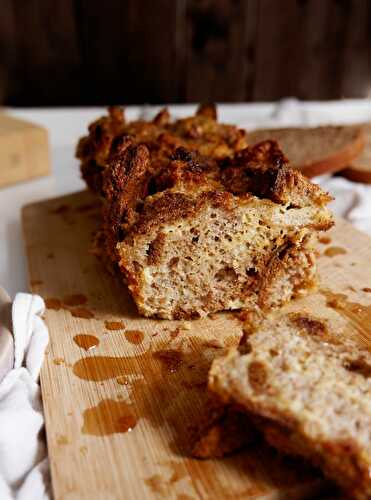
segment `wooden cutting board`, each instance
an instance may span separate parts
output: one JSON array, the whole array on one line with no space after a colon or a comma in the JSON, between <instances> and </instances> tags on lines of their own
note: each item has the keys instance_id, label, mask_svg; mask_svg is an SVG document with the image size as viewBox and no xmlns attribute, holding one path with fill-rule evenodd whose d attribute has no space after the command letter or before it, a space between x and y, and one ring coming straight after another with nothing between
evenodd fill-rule
<instances>
[{"instance_id":1,"label":"wooden cutting board","mask_svg":"<svg viewBox=\"0 0 371 500\"><path fill-rule=\"evenodd\" d=\"M55 499L138 499L161 498L183 500L197 499L280 498L313 498L325 485L319 474L292 460L284 459L259 442L244 452L221 460L196 461L187 455L190 425L195 423L203 411L207 370L212 359L227 347L237 343L243 327L232 313L218 314L212 318L188 322L144 319L140 317L120 280L110 275L96 257L88 252L92 235L99 223L99 207L95 198L87 191L30 205L24 208L23 221L29 268L30 289L45 297L47 305L46 319L50 332L50 344L41 375L41 382L45 413L47 437ZM291 308L311 310L317 316L325 316L338 325L339 335L353 335L368 346L371 335L371 239L339 220L337 226L321 241L319 261L321 284L319 293L292 303Z\"/></svg>"}]
</instances>

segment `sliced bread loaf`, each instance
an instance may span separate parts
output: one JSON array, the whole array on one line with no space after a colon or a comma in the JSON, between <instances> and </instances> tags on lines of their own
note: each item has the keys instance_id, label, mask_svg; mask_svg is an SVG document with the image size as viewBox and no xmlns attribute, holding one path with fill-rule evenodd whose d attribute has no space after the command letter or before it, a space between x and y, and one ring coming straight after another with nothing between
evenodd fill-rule
<instances>
[{"instance_id":1,"label":"sliced bread loaf","mask_svg":"<svg viewBox=\"0 0 371 500\"><path fill-rule=\"evenodd\" d=\"M209 374L209 388L225 402L245 409L270 444L287 454L303 456L317 466L321 467L327 476L336 481L352 498L371 499L371 354L352 343L346 345L338 343L336 331L332 331L327 323L307 314L295 313L281 312L267 319L244 338L239 347L232 350L225 357L215 360Z\"/></svg>"},{"instance_id":2,"label":"sliced bread loaf","mask_svg":"<svg viewBox=\"0 0 371 500\"><path fill-rule=\"evenodd\" d=\"M252 145L268 139L276 140L279 144L284 153L290 160L291 166L298 169L309 178L326 173L331 173L339 171L351 164L360 154L363 150L364 146L364 135L361 127L337 126L325 126L313 128L292 128L256 130L248 133L248 142Z\"/></svg>"},{"instance_id":3,"label":"sliced bread loaf","mask_svg":"<svg viewBox=\"0 0 371 500\"><path fill-rule=\"evenodd\" d=\"M365 146L361 154L354 159L349 165L348 167L340 172L340 175L349 179L353 181L365 183L371 183L371 123L363 124L363 129L365 137Z\"/></svg>"}]
</instances>

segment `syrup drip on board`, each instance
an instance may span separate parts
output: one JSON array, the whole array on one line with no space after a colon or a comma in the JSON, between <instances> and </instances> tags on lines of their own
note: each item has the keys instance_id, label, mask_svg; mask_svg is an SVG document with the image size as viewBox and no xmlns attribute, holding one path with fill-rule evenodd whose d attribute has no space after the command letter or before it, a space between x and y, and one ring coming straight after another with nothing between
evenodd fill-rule
<instances>
[{"instance_id":1,"label":"syrup drip on board","mask_svg":"<svg viewBox=\"0 0 371 500\"><path fill-rule=\"evenodd\" d=\"M103 436L118 433L123 433L130 432L137 424L138 420L134 414L132 405L122 401L117 401L110 399L104 399L96 406L85 410L83 414L83 420L82 433L97 436Z\"/></svg>"},{"instance_id":2,"label":"syrup drip on board","mask_svg":"<svg viewBox=\"0 0 371 500\"><path fill-rule=\"evenodd\" d=\"M319 237L319 242L323 244L328 244L332 242L330 241L332 241L330 237L326 236L321 236L323 237Z\"/></svg>"},{"instance_id":3,"label":"syrup drip on board","mask_svg":"<svg viewBox=\"0 0 371 500\"><path fill-rule=\"evenodd\" d=\"M134 357L122 357L100 356L95 356L79 359L73 366L73 373L81 379L91 381L99 382L126 375L132 375L140 372L140 366L150 361L150 353L147 352Z\"/></svg>"},{"instance_id":4,"label":"syrup drip on board","mask_svg":"<svg viewBox=\"0 0 371 500\"><path fill-rule=\"evenodd\" d=\"M94 318L95 316L93 312L86 308L82 307L76 307L70 311L73 317L79 318L90 319Z\"/></svg>"},{"instance_id":5,"label":"syrup drip on board","mask_svg":"<svg viewBox=\"0 0 371 500\"><path fill-rule=\"evenodd\" d=\"M127 340L129 342L135 345L141 344L143 341L144 337L144 333L138 330L128 330L124 332L125 337Z\"/></svg>"},{"instance_id":6,"label":"syrup drip on board","mask_svg":"<svg viewBox=\"0 0 371 500\"><path fill-rule=\"evenodd\" d=\"M123 322L119 321L105 321L104 323L107 330L113 331L125 329L125 326Z\"/></svg>"},{"instance_id":7,"label":"syrup drip on board","mask_svg":"<svg viewBox=\"0 0 371 500\"><path fill-rule=\"evenodd\" d=\"M371 331L368 326L371 324L371 305L365 305L355 302L350 301L346 295L341 293L335 293L328 290L320 290L321 294L325 296L327 306L335 310L350 320L352 324L357 330L362 340L369 346L371 341Z\"/></svg>"},{"instance_id":8,"label":"syrup drip on board","mask_svg":"<svg viewBox=\"0 0 371 500\"><path fill-rule=\"evenodd\" d=\"M164 370L172 374L177 372L180 368L183 362L183 357L181 352L177 350L169 349L165 349L163 350L159 350L154 353L154 357L160 361Z\"/></svg>"},{"instance_id":9,"label":"syrup drip on board","mask_svg":"<svg viewBox=\"0 0 371 500\"><path fill-rule=\"evenodd\" d=\"M98 382L102 382L109 379L116 379L117 384L126 386L137 417L147 419L154 428L166 423L173 430L174 440L177 444L178 449L186 450L189 445L189 432L184 424L184 420L179 418L179 414L189 414L195 412L193 392L197 393L199 398L205 391L207 376L211 360L204 357L205 348L201 346L204 340L194 337L188 347L188 352L181 352L174 349L166 349L169 341L155 344L158 350L154 351L150 350L132 357L91 356L80 359L73 365L73 373L81 379ZM210 353L216 351L212 349Z\"/></svg>"},{"instance_id":10,"label":"syrup drip on board","mask_svg":"<svg viewBox=\"0 0 371 500\"><path fill-rule=\"evenodd\" d=\"M85 349L87 351L93 349L98 346L100 341L99 340L96 336L87 334L80 334L73 337L74 342L81 348Z\"/></svg>"},{"instance_id":11,"label":"syrup drip on board","mask_svg":"<svg viewBox=\"0 0 371 500\"><path fill-rule=\"evenodd\" d=\"M128 378L124 376L120 376L116 378L116 382L120 385L128 386L130 383Z\"/></svg>"},{"instance_id":12,"label":"syrup drip on board","mask_svg":"<svg viewBox=\"0 0 371 500\"><path fill-rule=\"evenodd\" d=\"M63 299L63 303L64 305L72 307L86 304L87 302L87 298L85 295L81 294L73 294L71 295L65 296Z\"/></svg>"},{"instance_id":13,"label":"syrup drip on board","mask_svg":"<svg viewBox=\"0 0 371 500\"><path fill-rule=\"evenodd\" d=\"M333 246L335 247L329 247L324 251L324 255L328 257L334 257L334 256L346 254L348 252L344 249L345 248Z\"/></svg>"},{"instance_id":14,"label":"syrup drip on board","mask_svg":"<svg viewBox=\"0 0 371 500\"><path fill-rule=\"evenodd\" d=\"M58 311L61 309L65 309L70 311L71 315L78 318L91 319L95 317L94 313L86 307L80 307L80 304L84 304L87 302L87 298L82 294L75 294L64 297L63 302L58 298L52 297L45 299L45 304L46 308Z\"/></svg>"}]
</instances>

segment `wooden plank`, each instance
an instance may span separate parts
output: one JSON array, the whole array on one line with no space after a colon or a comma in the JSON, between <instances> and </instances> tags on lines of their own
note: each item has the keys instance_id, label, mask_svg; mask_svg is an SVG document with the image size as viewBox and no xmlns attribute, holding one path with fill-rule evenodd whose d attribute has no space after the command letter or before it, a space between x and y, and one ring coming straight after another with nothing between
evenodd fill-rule
<instances>
[{"instance_id":1,"label":"wooden plank","mask_svg":"<svg viewBox=\"0 0 371 500\"><path fill-rule=\"evenodd\" d=\"M15 87L20 83L16 81L14 70L16 56L15 45L15 26L13 12L13 4L12 0L3 0L1 4L0 27L0 103L6 102L9 97L15 92Z\"/></svg>"},{"instance_id":2,"label":"wooden plank","mask_svg":"<svg viewBox=\"0 0 371 500\"><path fill-rule=\"evenodd\" d=\"M254 0L248 0L246 8L245 33L244 42L244 46L246 50L246 58L245 83L244 81L245 89L245 101L254 101L254 89L256 78L257 54L258 21L259 9L260 3Z\"/></svg>"},{"instance_id":3,"label":"wooden plank","mask_svg":"<svg viewBox=\"0 0 371 500\"><path fill-rule=\"evenodd\" d=\"M303 27L305 20L303 13L304 5L293 0L286 1L283 8L282 3L271 0L263 0L258 3L257 30L256 45L255 50L256 54L255 58L256 64L253 91L253 100L268 101L290 96L301 97L297 84L300 78L301 73L305 71L305 62L302 51L303 42Z\"/></svg>"},{"instance_id":4,"label":"wooden plank","mask_svg":"<svg viewBox=\"0 0 371 500\"><path fill-rule=\"evenodd\" d=\"M80 26L84 61L85 101L89 103L109 104L124 103L155 103L176 101L177 96L176 53L176 29L177 2L141 0L132 0L124 2L117 0L105 3L83 0L78 11L78 21Z\"/></svg>"},{"instance_id":5,"label":"wooden plank","mask_svg":"<svg viewBox=\"0 0 371 500\"><path fill-rule=\"evenodd\" d=\"M213 338L223 346L237 344L243 327L232 313L219 314L212 318L188 322L153 320L139 317L120 279L112 277L94 256L88 253L92 235L99 222L97 200L87 191L30 205L24 209L23 220L31 289L47 299L46 319L50 332L50 343L41 376L48 445L55 499L141 499L164 498L183 500L194 498L208 499L257 498L313 498L323 485L319 477L293 460L285 460L260 443L235 456L220 460L199 461L188 457L189 426L202 414L205 403L205 384L209 363L223 350L207 347L205 343ZM320 245L321 292L295 302L295 308L312 310L317 315L324 314L338 325L339 335L352 335L370 346L371 294L364 290L371 289L371 239L340 220L330 235L332 241ZM345 294L354 306L339 312L325 306L330 292ZM85 346L99 344L87 352L75 343L75 335L90 335ZM131 426L132 432L123 432Z\"/></svg>"},{"instance_id":6,"label":"wooden plank","mask_svg":"<svg viewBox=\"0 0 371 500\"><path fill-rule=\"evenodd\" d=\"M187 5L186 17L187 29L187 50L186 99L191 102L210 102L245 101L246 55L245 37L246 15L248 3L243 0L239 0L232 2L226 2L222 0L188 0Z\"/></svg>"},{"instance_id":7,"label":"wooden plank","mask_svg":"<svg viewBox=\"0 0 371 500\"><path fill-rule=\"evenodd\" d=\"M30 0L26 2L3 0L0 21L0 102L12 105L52 105L216 101L274 100L291 95L306 99L320 99L369 96L370 67L369 54L371 45L370 6L368 0L297 0L288 0L283 4L274 0L181 0L153 2L149 0L113 0L103 3L96 0Z\"/></svg>"},{"instance_id":8,"label":"wooden plank","mask_svg":"<svg viewBox=\"0 0 371 500\"><path fill-rule=\"evenodd\" d=\"M370 97L371 93L370 83L371 79L371 66L369 54L371 43L371 3L367 0L357 0L352 3L348 19L347 31L345 35L344 50L342 61L341 95L351 97L362 96L366 96ZM353 28L357 25L357 29Z\"/></svg>"},{"instance_id":9,"label":"wooden plank","mask_svg":"<svg viewBox=\"0 0 371 500\"><path fill-rule=\"evenodd\" d=\"M75 104L79 102L83 93L81 78L81 63L78 43L74 4L73 0L30 0L24 2L18 0L12 3L15 27L15 44L16 57L13 62L15 66L14 71L18 81L14 79L16 86L17 92L13 94L9 103L26 106Z\"/></svg>"}]
</instances>

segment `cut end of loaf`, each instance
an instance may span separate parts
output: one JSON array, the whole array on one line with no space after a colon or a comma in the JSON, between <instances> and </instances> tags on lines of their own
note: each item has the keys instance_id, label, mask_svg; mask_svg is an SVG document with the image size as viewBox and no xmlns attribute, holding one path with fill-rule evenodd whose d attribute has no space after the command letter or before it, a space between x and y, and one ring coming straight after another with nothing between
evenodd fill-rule
<instances>
[{"instance_id":1,"label":"cut end of loaf","mask_svg":"<svg viewBox=\"0 0 371 500\"><path fill-rule=\"evenodd\" d=\"M194 197L176 192L167 201L169 216L173 207L183 203L192 208L187 216L177 218L166 224L154 225L142 233L129 236L117 245L119 264L126 275L129 286L141 314L169 319L196 318L221 310L256 309L268 310L288 301L296 295L313 288L315 281L315 259L311 226L327 228L330 222L326 210L308 207L293 208L288 205L278 205L271 201L250 197L238 199L227 193L208 192ZM164 194L151 201L159 204Z\"/></svg>"}]
</instances>

